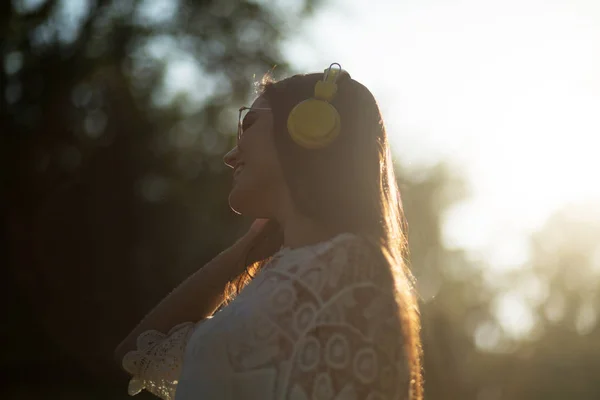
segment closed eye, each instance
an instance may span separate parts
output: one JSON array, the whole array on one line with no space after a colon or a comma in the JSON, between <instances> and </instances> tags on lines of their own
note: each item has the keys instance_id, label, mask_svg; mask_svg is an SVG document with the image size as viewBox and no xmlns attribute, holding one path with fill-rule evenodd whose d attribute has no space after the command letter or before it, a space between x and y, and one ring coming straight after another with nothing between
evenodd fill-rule
<instances>
[{"instance_id":1,"label":"closed eye","mask_svg":"<svg viewBox=\"0 0 600 400\"><path fill-rule=\"evenodd\" d=\"M245 117L242 123L242 131L246 130L247 129L255 123L257 119L257 117L256 113L252 112L249 112Z\"/></svg>"}]
</instances>

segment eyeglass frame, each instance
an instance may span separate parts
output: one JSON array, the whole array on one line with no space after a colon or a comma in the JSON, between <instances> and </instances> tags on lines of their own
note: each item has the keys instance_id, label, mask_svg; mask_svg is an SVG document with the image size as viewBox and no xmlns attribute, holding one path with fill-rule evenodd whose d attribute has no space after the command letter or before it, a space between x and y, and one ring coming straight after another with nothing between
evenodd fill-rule
<instances>
[{"instance_id":1,"label":"eyeglass frame","mask_svg":"<svg viewBox=\"0 0 600 400\"><path fill-rule=\"evenodd\" d=\"M273 109L269 108L260 108L243 106L239 109L238 126L237 138L238 144L240 140L243 132L242 129L243 124L242 117L242 112L245 110L253 110L266 111L270 111Z\"/></svg>"}]
</instances>

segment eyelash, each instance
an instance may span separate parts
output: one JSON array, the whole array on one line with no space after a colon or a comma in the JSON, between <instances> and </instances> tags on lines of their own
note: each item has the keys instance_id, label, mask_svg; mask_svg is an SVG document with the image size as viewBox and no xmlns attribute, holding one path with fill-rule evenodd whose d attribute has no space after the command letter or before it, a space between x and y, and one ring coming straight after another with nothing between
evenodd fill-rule
<instances>
[{"instance_id":1,"label":"eyelash","mask_svg":"<svg viewBox=\"0 0 600 400\"><path fill-rule=\"evenodd\" d=\"M247 123L243 122L242 125L242 132L243 132L248 129L253 125L255 121L251 121Z\"/></svg>"},{"instance_id":2,"label":"eyelash","mask_svg":"<svg viewBox=\"0 0 600 400\"><path fill-rule=\"evenodd\" d=\"M250 121L252 122L246 124L242 123L242 138L244 137L243 133L253 125L254 121ZM242 145L243 140L240 140L238 143L238 147L240 148L244 147Z\"/></svg>"}]
</instances>

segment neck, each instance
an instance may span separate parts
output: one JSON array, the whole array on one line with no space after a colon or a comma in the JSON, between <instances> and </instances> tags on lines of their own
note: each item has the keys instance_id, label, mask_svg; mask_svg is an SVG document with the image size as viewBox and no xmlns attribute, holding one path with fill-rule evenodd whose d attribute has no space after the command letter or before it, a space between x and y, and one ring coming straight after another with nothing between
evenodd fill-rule
<instances>
[{"instance_id":1,"label":"neck","mask_svg":"<svg viewBox=\"0 0 600 400\"><path fill-rule=\"evenodd\" d=\"M333 229L329 229L311 219L293 212L286 217L281 219L280 223L282 227L284 236L283 247L296 248L313 244L327 240L339 233Z\"/></svg>"}]
</instances>

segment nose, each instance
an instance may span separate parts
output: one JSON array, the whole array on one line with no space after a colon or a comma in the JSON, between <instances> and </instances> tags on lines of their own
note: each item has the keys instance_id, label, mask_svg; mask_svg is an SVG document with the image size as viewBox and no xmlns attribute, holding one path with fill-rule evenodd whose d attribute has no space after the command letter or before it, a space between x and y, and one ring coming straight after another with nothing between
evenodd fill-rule
<instances>
[{"instance_id":1,"label":"nose","mask_svg":"<svg viewBox=\"0 0 600 400\"><path fill-rule=\"evenodd\" d=\"M225 155L223 159L224 163L231 168L235 168L238 162L239 158L239 150L237 146L236 146L232 149L226 154Z\"/></svg>"}]
</instances>

